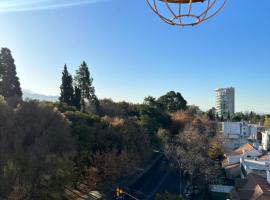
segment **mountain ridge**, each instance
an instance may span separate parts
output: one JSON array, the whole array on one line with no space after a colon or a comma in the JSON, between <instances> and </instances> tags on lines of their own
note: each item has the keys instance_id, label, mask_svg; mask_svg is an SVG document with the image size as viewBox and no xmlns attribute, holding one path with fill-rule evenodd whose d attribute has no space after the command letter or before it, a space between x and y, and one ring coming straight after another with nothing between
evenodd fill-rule
<instances>
[{"instance_id":1,"label":"mountain ridge","mask_svg":"<svg viewBox=\"0 0 270 200\"><path fill-rule=\"evenodd\" d=\"M54 102L58 101L59 96L49 95L40 94L27 89L22 89L23 97L23 99L29 99L43 101L50 101Z\"/></svg>"}]
</instances>

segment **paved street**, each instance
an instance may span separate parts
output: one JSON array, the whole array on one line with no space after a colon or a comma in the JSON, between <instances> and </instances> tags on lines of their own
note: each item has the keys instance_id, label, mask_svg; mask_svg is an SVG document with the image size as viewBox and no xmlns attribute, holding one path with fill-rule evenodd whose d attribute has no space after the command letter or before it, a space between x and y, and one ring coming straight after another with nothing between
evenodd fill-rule
<instances>
[{"instance_id":1,"label":"paved street","mask_svg":"<svg viewBox=\"0 0 270 200\"><path fill-rule=\"evenodd\" d=\"M142 200L154 200L157 193L162 193L167 192L175 194L179 194L180 188L180 182L179 177L174 171L170 169L168 161L164 158L163 158L147 173L140 179L134 184L130 187L131 193L139 199ZM182 190L183 192L186 184L186 180L182 179ZM197 196L196 200L198 199L199 200L203 198L198 197Z\"/></svg>"}]
</instances>

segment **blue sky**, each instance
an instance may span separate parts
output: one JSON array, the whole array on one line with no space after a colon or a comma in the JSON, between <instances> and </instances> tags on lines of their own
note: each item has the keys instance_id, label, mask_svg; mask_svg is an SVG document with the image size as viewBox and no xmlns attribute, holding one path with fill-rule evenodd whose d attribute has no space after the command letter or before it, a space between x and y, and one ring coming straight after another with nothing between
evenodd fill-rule
<instances>
[{"instance_id":1,"label":"blue sky","mask_svg":"<svg viewBox=\"0 0 270 200\"><path fill-rule=\"evenodd\" d=\"M223 11L209 21L195 27L181 28L168 25L159 20L146 5L144 0L87 0L77 1L82 5L70 5L75 1L63 0L39 0L38 4L30 4L32 0L1 0L0 5L0 47L9 47L12 51L16 62L18 74L23 88L39 93L50 95L58 95L63 66L66 62L72 74L84 59L88 64L93 77L97 95L101 98L109 97L115 100L125 100L135 102L141 102L146 95L159 96L169 91L173 90L181 92L190 104L195 104L204 109L208 109L214 106L215 101L214 88L223 87L231 86L236 87L236 111L243 111L254 110L258 112L270 112L270 92L269 88L270 62L270 29L269 14L270 0L263 0L257 5L249 3L245 0L230 0Z\"/></svg>"}]
</instances>

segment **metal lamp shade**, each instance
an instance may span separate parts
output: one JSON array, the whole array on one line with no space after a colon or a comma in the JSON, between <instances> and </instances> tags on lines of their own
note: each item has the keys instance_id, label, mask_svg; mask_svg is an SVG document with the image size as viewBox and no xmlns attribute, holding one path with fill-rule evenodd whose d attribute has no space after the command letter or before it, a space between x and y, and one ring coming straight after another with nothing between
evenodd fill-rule
<instances>
[{"instance_id":1,"label":"metal lamp shade","mask_svg":"<svg viewBox=\"0 0 270 200\"><path fill-rule=\"evenodd\" d=\"M228 0L145 0L148 5L154 12L157 15L165 22L172 25L183 26L193 26L201 23L211 18L221 11L221 10L225 5ZM162 5L164 7L161 9ZM163 11L166 9L166 12Z\"/></svg>"}]
</instances>

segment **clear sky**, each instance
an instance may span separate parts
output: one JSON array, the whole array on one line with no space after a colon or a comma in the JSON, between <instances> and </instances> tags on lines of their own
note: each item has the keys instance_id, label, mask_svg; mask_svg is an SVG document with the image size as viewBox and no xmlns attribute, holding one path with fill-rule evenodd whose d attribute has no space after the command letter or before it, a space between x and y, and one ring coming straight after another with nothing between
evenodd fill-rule
<instances>
[{"instance_id":1,"label":"clear sky","mask_svg":"<svg viewBox=\"0 0 270 200\"><path fill-rule=\"evenodd\" d=\"M84 60L88 63L91 73L94 78L94 84L99 98L109 97L115 100L125 100L135 102L141 102L145 96L151 95L157 97L171 90L180 91L190 104L195 104L204 109L208 109L214 106L215 101L214 88L236 86L236 111L243 111L254 110L258 112L270 112L270 23L269 0L262 0L257 5L245 0L230 0L225 9L214 18L196 27L182 28L170 26L160 21L145 4L144 0L21 0L0 0L0 47L8 47L12 50L16 63L22 87L38 93L50 95L58 95L62 69L64 64L68 65L70 72L74 74L80 63Z\"/></svg>"}]
</instances>

